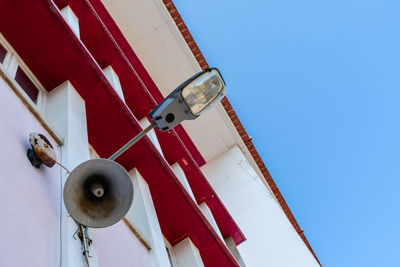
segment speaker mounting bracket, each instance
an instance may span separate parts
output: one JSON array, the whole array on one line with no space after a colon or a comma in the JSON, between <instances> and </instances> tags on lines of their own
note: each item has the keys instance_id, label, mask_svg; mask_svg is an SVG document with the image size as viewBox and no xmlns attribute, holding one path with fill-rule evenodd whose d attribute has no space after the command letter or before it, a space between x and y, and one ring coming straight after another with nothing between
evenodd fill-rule
<instances>
[{"instance_id":1,"label":"speaker mounting bracket","mask_svg":"<svg viewBox=\"0 0 400 267\"><path fill-rule=\"evenodd\" d=\"M92 256L90 256L89 246L91 245L93 241L89 237L87 231L87 227L81 224L77 223L78 227L78 228L74 234L73 237L76 241L76 236L80 239L82 247L82 251L85 258L86 264L87 267L90 267L89 262L89 258L92 258Z\"/></svg>"}]
</instances>

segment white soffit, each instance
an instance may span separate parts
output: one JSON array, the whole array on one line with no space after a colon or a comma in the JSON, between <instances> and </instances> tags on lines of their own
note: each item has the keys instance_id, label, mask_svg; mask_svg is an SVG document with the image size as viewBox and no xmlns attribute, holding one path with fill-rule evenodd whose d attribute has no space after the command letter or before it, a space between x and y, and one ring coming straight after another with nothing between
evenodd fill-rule
<instances>
[{"instance_id":1,"label":"white soffit","mask_svg":"<svg viewBox=\"0 0 400 267\"><path fill-rule=\"evenodd\" d=\"M201 70L196 60L161 0L101 0L113 18L138 57L164 96L166 96L180 84L188 78ZM244 146L234 127L221 104L217 108L202 115L194 121L186 121L182 124L185 129L206 161L210 160L217 156L236 144L245 151Z\"/></svg>"}]
</instances>

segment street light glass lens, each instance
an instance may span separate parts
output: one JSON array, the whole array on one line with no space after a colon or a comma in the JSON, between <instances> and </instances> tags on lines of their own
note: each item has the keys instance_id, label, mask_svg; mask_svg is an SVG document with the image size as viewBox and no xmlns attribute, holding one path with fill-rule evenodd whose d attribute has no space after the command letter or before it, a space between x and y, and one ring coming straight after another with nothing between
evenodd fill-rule
<instances>
[{"instance_id":1,"label":"street light glass lens","mask_svg":"<svg viewBox=\"0 0 400 267\"><path fill-rule=\"evenodd\" d=\"M226 91L225 89L225 85L217 70L213 69L212 71L205 73L193 81L182 90L182 96L184 100L190 109L191 113L197 116L203 111L219 103L219 102L224 96Z\"/></svg>"}]
</instances>

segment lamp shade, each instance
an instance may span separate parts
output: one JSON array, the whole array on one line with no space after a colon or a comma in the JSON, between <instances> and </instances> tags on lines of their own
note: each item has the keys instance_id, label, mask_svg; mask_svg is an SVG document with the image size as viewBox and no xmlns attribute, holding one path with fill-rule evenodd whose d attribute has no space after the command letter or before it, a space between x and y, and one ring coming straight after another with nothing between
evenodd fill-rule
<instances>
[{"instance_id":1,"label":"lamp shade","mask_svg":"<svg viewBox=\"0 0 400 267\"><path fill-rule=\"evenodd\" d=\"M197 116L203 111L207 109L211 108L221 101L224 96L226 92L225 86L224 82L216 69L212 69L210 72L206 72L200 76L182 89L181 93L184 100L193 115Z\"/></svg>"}]
</instances>

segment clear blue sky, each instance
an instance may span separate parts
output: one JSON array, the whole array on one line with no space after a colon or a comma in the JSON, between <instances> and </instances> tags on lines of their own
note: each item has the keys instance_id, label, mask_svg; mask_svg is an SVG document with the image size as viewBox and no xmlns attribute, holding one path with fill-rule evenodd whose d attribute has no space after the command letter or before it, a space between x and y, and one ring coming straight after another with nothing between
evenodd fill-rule
<instances>
[{"instance_id":1,"label":"clear blue sky","mask_svg":"<svg viewBox=\"0 0 400 267\"><path fill-rule=\"evenodd\" d=\"M256 146L273 177L320 260L323 266L332 267L400 266L400 22L400 0L322 0L196 1L173 0L210 65L219 67L227 83L228 97Z\"/></svg>"}]
</instances>

